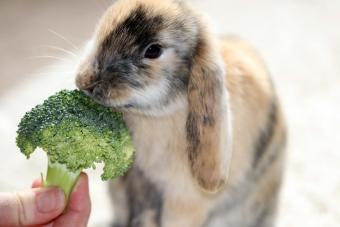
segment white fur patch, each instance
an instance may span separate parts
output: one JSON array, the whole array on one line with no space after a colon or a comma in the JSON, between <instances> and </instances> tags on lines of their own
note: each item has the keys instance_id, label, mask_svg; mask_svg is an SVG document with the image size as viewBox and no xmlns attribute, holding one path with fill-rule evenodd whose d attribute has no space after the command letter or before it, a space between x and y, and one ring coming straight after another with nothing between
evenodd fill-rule
<instances>
[{"instance_id":1,"label":"white fur patch","mask_svg":"<svg viewBox=\"0 0 340 227\"><path fill-rule=\"evenodd\" d=\"M156 83L148 86L144 89L134 89L130 98L130 101L135 102L142 106L154 105L156 106L161 102L162 98L166 96L168 94L169 90L169 82L165 79L161 79Z\"/></svg>"},{"instance_id":2,"label":"white fur patch","mask_svg":"<svg viewBox=\"0 0 340 227\"><path fill-rule=\"evenodd\" d=\"M168 115L177 111L177 110L185 108L187 102L185 96L179 96L172 100L166 105L164 105L164 100L168 95L170 87L169 86L169 81L165 79L161 79L158 83L149 86L142 90L134 90L132 95L130 99L133 103L134 102L139 104L137 105L149 107L147 109L143 109L142 112L148 115L155 116Z\"/></svg>"}]
</instances>

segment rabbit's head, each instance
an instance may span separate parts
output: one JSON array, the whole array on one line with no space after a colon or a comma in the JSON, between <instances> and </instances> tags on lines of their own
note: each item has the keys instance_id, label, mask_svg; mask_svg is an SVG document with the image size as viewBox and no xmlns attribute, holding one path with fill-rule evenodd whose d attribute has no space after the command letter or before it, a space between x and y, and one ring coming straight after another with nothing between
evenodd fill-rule
<instances>
[{"instance_id":1,"label":"rabbit's head","mask_svg":"<svg viewBox=\"0 0 340 227\"><path fill-rule=\"evenodd\" d=\"M196 15L182 3L166 0L123 0L116 3L106 12L100 22L83 61L79 68L76 83L79 88L85 91L97 101L107 106L132 110L148 114L161 114L168 113L186 106L188 86L190 78L190 72L194 70L195 59L207 46L202 37L206 35ZM208 64L211 59L205 59L199 64Z\"/></svg>"},{"instance_id":2,"label":"rabbit's head","mask_svg":"<svg viewBox=\"0 0 340 227\"><path fill-rule=\"evenodd\" d=\"M77 86L88 94L98 102L107 106L153 116L158 116L172 113L180 109L188 110L186 125L189 156L192 172L200 186L210 191L216 191L224 184L227 175L226 166L226 159L221 151L224 143L219 135L224 129L225 125L221 123L224 117L226 95L224 87L224 67L220 56L213 42L199 16L182 2L174 0L122 0L115 3L105 14L99 24L83 62L80 66L76 81Z\"/></svg>"}]
</instances>

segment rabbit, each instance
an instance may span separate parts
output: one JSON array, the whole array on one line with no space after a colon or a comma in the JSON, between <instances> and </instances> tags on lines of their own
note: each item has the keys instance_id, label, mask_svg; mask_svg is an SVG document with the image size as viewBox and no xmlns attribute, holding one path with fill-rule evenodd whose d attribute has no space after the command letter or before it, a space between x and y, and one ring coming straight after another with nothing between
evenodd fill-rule
<instances>
[{"instance_id":1,"label":"rabbit","mask_svg":"<svg viewBox=\"0 0 340 227\"><path fill-rule=\"evenodd\" d=\"M119 0L112 5L102 17L81 62L75 79L77 87L83 91L98 103L122 112L133 140L135 151L133 166L124 176L112 182L110 186L114 208L114 227L269 227L274 226L283 170L286 130L284 119L279 101L265 65L257 52L245 42L233 37L219 37L212 35L205 20L187 2L172 0Z\"/></svg>"}]
</instances>

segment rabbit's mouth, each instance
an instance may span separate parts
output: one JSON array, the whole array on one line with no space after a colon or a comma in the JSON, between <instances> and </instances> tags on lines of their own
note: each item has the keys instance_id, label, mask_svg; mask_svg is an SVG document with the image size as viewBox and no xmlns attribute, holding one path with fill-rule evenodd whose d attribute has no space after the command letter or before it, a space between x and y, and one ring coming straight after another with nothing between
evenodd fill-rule
<instances>
[{"instance_id":1,"label":"rabbit's mouth","mask_svg":"<svg viewBox=\"0 0 340 227\"><path fill-rule=\"evenodd\" d=\"M126 109L137 108L137 104L130 101L129 100L128 90L120 88L113 88L109 87L107 83L96 83L92 85L81 89L85 94L91 98L96 102L104 106L112 108Z\"/></svg>"}]
</instances>

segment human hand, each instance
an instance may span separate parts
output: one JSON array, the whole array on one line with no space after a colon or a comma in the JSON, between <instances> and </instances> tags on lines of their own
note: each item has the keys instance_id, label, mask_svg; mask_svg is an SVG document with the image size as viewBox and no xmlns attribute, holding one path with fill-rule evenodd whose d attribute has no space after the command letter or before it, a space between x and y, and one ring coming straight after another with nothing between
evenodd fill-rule
<instances>
[{"instance_id":1,"label":"human hand","mask_svg":"<svg viewBox=\"0 0 340 227\"><path fill-rule=\"evenodd\" d=\"M42 188L40 179L35 181L34 182L31 190L15 193L0 193L0 227L36 226L53 227L66 227L73 226L82 227L86 226L89 218L91 208L91 204L89 195L88 178L86 174L82 173L70 196L69 203L65 211L64 211L66 200L63 192L60 188L54 187Z\"/></svg>"}]
</instances>

